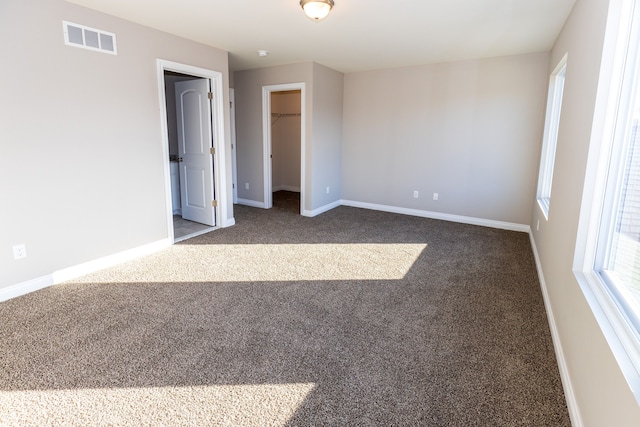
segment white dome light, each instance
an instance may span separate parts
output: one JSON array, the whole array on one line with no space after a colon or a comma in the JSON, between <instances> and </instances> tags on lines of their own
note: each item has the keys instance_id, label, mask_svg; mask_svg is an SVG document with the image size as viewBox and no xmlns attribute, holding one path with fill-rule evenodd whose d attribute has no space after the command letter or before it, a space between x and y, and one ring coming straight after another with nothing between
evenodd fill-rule
<instances>
[{"instance_id":1,"label":"white dome light","mask_svg":"<svg viewBox=\"0 0 640 427\"><path fill-rule=\"evenodd\" d=\"M301 0L300 4L304 11L307 16L311 19L315 21L319 21L327 17L329 13L334 5L334 0Z\"/></svg>"}]
</instances>

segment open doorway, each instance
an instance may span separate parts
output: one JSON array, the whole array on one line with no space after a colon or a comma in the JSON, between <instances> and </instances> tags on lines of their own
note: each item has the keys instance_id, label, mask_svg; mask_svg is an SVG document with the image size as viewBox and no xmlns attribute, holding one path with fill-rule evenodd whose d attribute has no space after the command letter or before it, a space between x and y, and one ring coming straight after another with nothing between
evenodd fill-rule
<instances>
[{"instance_id":1,"label":"open doorway","mask_svg":"<svg viewBox=\"0 0 640 427\"><path fill-rule=\"evenodd\" d=\"M305 204L305 96L304 83L287 84L267 86L263 86L263 113L264 157L265 209L274 208L294 211L303 215Z\"/></svg>"},{"instance_id":2,"label":"open doorway","mask_svg":"<svg viewBox=\"0 0 640 427\"><path fill-rule=\"evenodd\" d=\"M167 196L167 223L170 240L177 242L210 231L217 228L223 199L224 187L219 182L224 162L217 160L223 157L224 141L220 114L222 101L221 79L219 73L159 60L159 75L161 86L161 106L165 127L164 150L169 179L165 181Z\"/></svg>"},{"instance_id":3,"label":"open doorway","mask_svg":"<svg viewBox=\"0 0 640 427\"><path fill-rule=\"evenodd\" d=\"M184 163L185 147L185 139L190 129L183 129L190 124L188 120L185 124L185 114L191 114L188 107L182 106L180 100L185 91L192 90L191 86L196 85L194 90L198 90L198 84L208 90L208 83L205 79L171 71L164 71L166 112L167 112L167 133L171 180L172 222L174 233L174 241L179 241L210 230L215 224L205 218L203 222L198 215L193 215L189 206L187 191L189 184L189 171ZM197 123L192 123L197 130L201 126ZM183 202L186 208L183 215Z\"/></svg>"},{"instance_id":4,"label":"open doorway","mask_svg":"<svg viewBox=\"0 0 640 427\"><path fill-rule=\"evenodd\" d=\"M272 159L272 208L300 213L301 152L301 90L296 90L271 92L271 137Z\"/></svg>"}]
</instances>

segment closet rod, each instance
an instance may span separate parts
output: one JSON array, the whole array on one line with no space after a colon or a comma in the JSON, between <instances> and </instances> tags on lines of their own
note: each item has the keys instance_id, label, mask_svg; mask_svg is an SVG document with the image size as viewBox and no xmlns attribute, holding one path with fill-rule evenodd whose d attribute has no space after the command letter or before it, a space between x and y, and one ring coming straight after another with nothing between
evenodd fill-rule
<instances>
[{"instance_id":1,"label":"closet rod","mask_svg":"<svg viewBox=\"0 0 640 427\"><path fill-rule=\"evenodd\" d=\"M271 115L272 119L276 119L271 122L272 127L281 117L301 117L301 113L272 113Z\"/></svg>"}]
</instances>

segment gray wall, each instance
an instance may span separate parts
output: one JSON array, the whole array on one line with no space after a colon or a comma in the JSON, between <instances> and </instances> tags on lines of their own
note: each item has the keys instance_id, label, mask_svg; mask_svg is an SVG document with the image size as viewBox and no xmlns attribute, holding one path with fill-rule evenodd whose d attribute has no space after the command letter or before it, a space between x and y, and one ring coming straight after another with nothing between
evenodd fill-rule
<instances>
[{"instance_id":1,"label":"gray wall","mask_svg":"<svg viewBox=\"0 0 640 427\"><path fill-rule=\"evenodd\" d=\"M340 173L342 130L342 74L314 63L297 64L236 72L234 78L236 105L238 198L258 202L264 202L262 112L262 86L273 85L305 82L305 135L307 148L305 169L305 205L303 209L307 214L340 199ZM327 185L331 190L330 194L325 194ZM245 190L245 183L249 183L249 190Z\"/></svg>"},{"instance_id":2,"label":"gray wall","mask_svg":"<svg viewBox=\"0 0 640 427\"><path fill-rule=\"evenodd\" d=\"M343 199L528 225L531 219L531 200L535 193L536 177L541 141L548 76L548 53L532 54L347 74L345 78L344 99L344 136L342 152ZM432 199L434 191L440 194L438 202ZM419 199L412 198L414 190L419 191Z\"/></svg>"},{"instance_id":3,"label":"gray wall","mask_svg":"<svg viewBox=\"0 0 640 427\"><path fill-rule=\"evenodd\" d=\"M344 75L321 65L313 63L313 113L311 151L312 155L307 166L311 171L313 179L311 186L312 209L318 209L341 199L342 185L342 173L343 111ZM330 187L330 194L326 193L326 187Z\"/></svg>"},{"instance_id":4,"label":"gray wall","mask_svg":"<svg viewBox=\"0 0 640 427\"><path fill-rule=\"evenodd\" d=\"M160 109L156 60L159 58L223 72L224 105L228 105L228 61L226 52L182 39L59 0L5 0L0 3L0 27L5 37L0 38L0 50L6 60L0 85L4 102L0 103L0 136L3 164L0 170L0 192L2 196L0 246L0 288L48 275L59 270L167 238L165 187ZM65 46L62 29L63 19L114 33L117 39L118 56ZM13 260L12 245L26 243L27 259ZM232 218L231 165L227 160L228 203L227 216ZM224 109L227 153L230 153L228 112Z\"/></svg>"},{"instance_id":5,"label":"gray wall","mask_svg":"<svg viewBox=\"0 0 640 427\"><path fill-rule=\"evenodd\" d=\"M305 83L306 89L306 140L310 140L310 134L312 111L311 101L312 97L312 63L301 63L292 65L244 71L234 73L234 84L236 108L236 132L238 192L238 198L253 201L264 202L264 188L262 114L262 87L266 85L273 85L291 83ZM245 190L245 183L249 183L249 190Z\"/></svg>"},{"instance_id":6,"label":"gray wall","mask_svg":"<svg viewBox=\"0 0 640 427\"><path fill-rule=\"evenodd\" d=\"M587 157L592 144L599 144L600 138L593 123L602 121L602 110L596 110L599 79L609 65L610 59L603 59L603 46L609 1L578 0L552 51L548 75L565 53L568 53L567 70L558 138L548 223L534 200L531 225L554 317L575 395L577 406L585 426L637 426L640 419L640 410L602 333L572 270L577 241L582 237L577 233L583 198L588 200L593 190L585 179ZM608 84L606 75L603 75L604 85ZM540 224L540 230L535 232L538 220Z\"/></svg>"}]
</instances>

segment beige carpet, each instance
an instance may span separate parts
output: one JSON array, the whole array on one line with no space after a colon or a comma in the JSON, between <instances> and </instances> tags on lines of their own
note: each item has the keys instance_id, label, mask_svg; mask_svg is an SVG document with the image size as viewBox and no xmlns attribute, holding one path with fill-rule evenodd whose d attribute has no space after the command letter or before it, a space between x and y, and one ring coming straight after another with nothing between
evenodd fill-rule
<instances>
[{"instance_id":1,"label":"beige carpet","mask_svg":"<svg viewBox=\"0 0 640 427\"><path fill-rule=\"evenodd\" d=\"M236 226L190 239L154 255L0 304L0 426L91 425L210 426L570 426L527 234L342 207L313 218L305 218L288 209L263 210L236 205Z\"/></svg>"}]
</instances>

